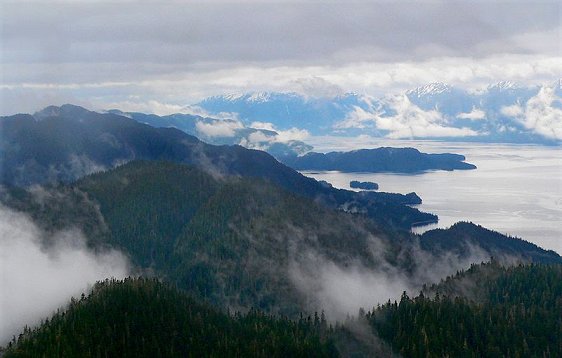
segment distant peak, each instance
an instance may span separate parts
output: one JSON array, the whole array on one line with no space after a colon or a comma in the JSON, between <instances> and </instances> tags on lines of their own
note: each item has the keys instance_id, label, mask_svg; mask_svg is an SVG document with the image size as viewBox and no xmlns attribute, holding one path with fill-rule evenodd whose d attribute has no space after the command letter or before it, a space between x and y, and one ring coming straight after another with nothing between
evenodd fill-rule
<instances>
[{"instance_id":1,"label":"distant peak","mask_svg":"<svg viewBox=\"0 0 562 358\"><path fill-rule=\"evenodd\" d=\"M221 98L228 101L235 101L243 98L246 95L243 93L231 93L221 96L216 96L216 98Z\"/></svg>"},{"instance_id":2,"label":"distant peak","mask_svg":"<svg viewBox=\"0 0 562 358\"><path fill-rule=\"evenodd\" d=\"M518 83L513 81L505 80L506 81L501 81L495 84L488 86L489 91L491 89L500 90L498 91L507 90L516 89L521 87Z\"/></svg>"},{"instance_id":3,"label":"distant peak","mask_svg":"<svg viewBox=\"0 0 562 358\"><path fill-rule=\"evenodd\" d=\"M271 98L271 94L268 92L254 92L247 97L246 101L251 102L266 102L270 100Z\"/></svg>"},{"instance_id":4,"label":"distant peak","mask_svg":"<svg viewBox=\"0 0 562 358\"><path fill-rule=\"evenodd\" d=\"M43 109L34 113L33 116L36 120L39 120L50 117L56 117L60 115L60 107L52 105L47 107Z\"/></svg>"},{"instance_id":5,"label":"distant peak","mask_svg":"<svg viewBox=\"0 0 562 358\"><path fill-rule=\"evenodd\" d=\"M435 82L416 88L417 89L407 91L407 95L411 95L419 97L430 95L434 95L451 91L452 87L444 83L440 82Z\"/></svg>"},{"instance_id":6,"label":"distant peak","mask_svg":"<svg viewBox=\"0 0 562 358\"><path fill-rule=\"evenodd\" d=\"M82 107L75 105L69 104L65 104L61 106L56 106L52 105L45 108L39 111L34 113L33 116L36 120L41 120L50 117L58 117L64 114L67 115L77 115L82 114L89 111Z\"/></svg>"},{"instance_id":7,"label":"distant peak","mask_svg":"<svg viewBox=\"0 0 562 358\"><path fill-rule=\"evenodd\" d=\"M248 103L262 103L271 101L277 99L300 97L302 97L298 94L293 92L272 92L263 91L259 92L237 93L214 96L208 98L202 101L212 101L217 100L231 102L240 102L240 101Z\"/></svg>"}]
</instances>

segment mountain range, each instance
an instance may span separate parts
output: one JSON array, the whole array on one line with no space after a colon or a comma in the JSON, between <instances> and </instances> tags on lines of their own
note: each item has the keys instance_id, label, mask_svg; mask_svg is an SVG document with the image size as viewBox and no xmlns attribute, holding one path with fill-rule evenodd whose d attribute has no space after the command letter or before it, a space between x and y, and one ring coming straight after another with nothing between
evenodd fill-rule
<instances>
[{"instance_id":1,"label":"mountain range","mask_svg":"<svg viewBox=\"0 0 562 358\"><path fill-rule=\"evenodd\" d=\"M306 177L265 152L236 145L211 145L177 128L152 126L118 112L97 113L75 105L51 106L32 115L22 114L0 118L0 185L0 207L22 215L37 226L36 245L56 258L69 235L56 235L70 228L84 236L84 249L94 254L116 250L129 260L132 274L154 278L103 282L35 329L25 328L0 354L10 356L84 355L89 356L139 354L175 356L223 354L297 356L359 356L392 351L410 356L458 355L460 345L473 356L514 352L523 355L555 353L560 349L550 343L560 327L558 298L561 256L519 238L510 237L467 222L417 235L409 230L416 223L437 221L437 216L412 208L422 200L414 193L404 194L342 190ZM510 271L497 267L480 271L472 281L483 283L477 297L485 302L472 301L461 288L469 286L461 269L491 259L493 265L541 264ZM396 152L406 166L436 164L415 149L378 148L382 156ZM436 156L458 169L472 169L459 154ZM456 276L432 291L427 286L457 272ZM328 158L357 154L353 152L322 155ZM424 292L411 300L405 292ZM343 323L330 327L325 318ZM364 308L387 302L365 313ZM344 318L358 311L357 320ZM503 335L498 339L489 336L497 331ZM451 298L440 298L444 289ZM523 337L521 332L532 332L532 336Z\"/></svg>"},{"instance_id":2,"label":"mountain range","mask_svg":"<svg viewBox=\"0 0 562 358\"><path fill-rule=\"evenodd\" d=\"M74 105L64 105L60 107L49 107L33 115L22 114L0 118L0 130L2 134L0 149L4 155L0 156L1 180L3 184L22 186L59 182L71 182L85 175L109 169L133 160L164 160L195 165L218 177L229 175L259 178L267 180L293 193L305 196L332 208L343 208L362 212L380 223L408 229L415 222L434 222L438 219L434 214L424 213L407 205L422 203L420 198L413 192L407 195L383 193L360 193L332 188L307 177L284 165L263 151L247 149L238 145L210 145L175 128L155 128L124 116L111 113L97 113Z\"/></svg>"},{"instance_id":3,"label":"mountain range","mask_svg":"<svg viewBox=\"0 0 562 358\"><path fill-rule=\"evenodd\" d=\"M295 317L301 312L314 312L329 307L336 316L340 311L336 293L328 293L333 280L353 278L358 270L382 277L390 277L405 287L413 287L459 270L473 262L494 257L507 261L554 263L562 262L559 255L517 238L511 238L469 223L461 223L447 230L434 230L419 236L370 219L368 215L336 210L289 191L261 178L226 176L219 178L197 167L179 163L137 160L107 171L89 175L65 185L46 186L41 190L7 186L3 188L0 203L28 215L46 232L56 232L72 226L84 232L88 246L95 250L113 248L125 252L139 272L164 278L198 298L218 307L244 311L253 307L273 313ZM379 216L393 216L384 205L376 208Z\"/></svg>"},{"instance_id":4,"label":"mountain range","mask_svg":"<svg viewBox=\"0 0 562 358\"><path fill-rule=\"evenodd\" d=\"M65 356L93 357L97 356L174 357L196 356L309 357L354 357L375 356L379 357L498 356L559 356L562 352L560 327L562 283L562 267L558 265L531 265L505 268L492 261L460 272L437 285L427 288L417 296L411 298L404 292L399 301L390 301L369 311L360 310L357 316L335 326L326 320L324 312L292 320L252 310L247 313L225 313L197 300L167 284L147 279L107 280L96 284L91 293L72 300L67 308L58 312L36 328L27 328L0 351L6 357Z\"/></svg>"},{"instance_id":5,"label":"mountain range","mask_svg":"<svg viewBox=\"0 0 562 358\"><path fill-rule=\"evenodd\" d=\"M299 129L305 130L311 135L355 136L361 133L375 137L417 139L434 139L484 142L558 144L562 139L561 123L562 109L561 95L562 91L560 84L526 87L513 82L503 81L478 90L468 90L441 83L433 83L398 94L391 94L381 97L352 93L329 97L316 98L293 93L264 92L210 97L196 104L210 115L227 114L237 118L246 125L267 123L280 130Z\"/></svg>"}]
</instances>

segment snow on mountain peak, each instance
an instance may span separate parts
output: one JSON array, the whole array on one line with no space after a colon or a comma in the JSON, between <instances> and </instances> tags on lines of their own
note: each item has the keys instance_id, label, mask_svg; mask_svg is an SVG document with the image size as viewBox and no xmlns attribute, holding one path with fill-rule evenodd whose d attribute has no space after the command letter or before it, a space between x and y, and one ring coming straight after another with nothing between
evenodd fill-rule
<instances>
[{"instance_id":1,"label":"snow on mountain peak","mask_svg":"<svg viewBox=\"0 0 562 358\"><path fill-rule=\"evenodd\" d=\"M246 101L249 102L266 102L270 100L271 98L271 94L268 92L255 92L253 93L247 97Z\"/></svg>"},{"instance_id":2,"label":"snow on mountain peak","mask_svg":"<svg viewBox=\"0 0 562 358\"><path fill-rule=\"evenodd\" d=\"M221 96L216 96L218 97L222 97L224 100L229 101L235 101L240 99L244 97L246 95L243 93L230 93L232 94L228 94Z\"/></svg>"},{"instance_id":3,"label":"snow on mountain peak","mask_svg":"<svg viewBox=\"0 0 562 358\"><path fill-rule=\"evenodd\" d=\"M407 95L412 95L419 98L419 97L435 95L451 91L451 86L440 82L434 82L428 84L406 92Z\"/></svg>"},{"instance_id":4,"label":"snow on mountain peak","mask_svg":"<svg viewBox=\"0 0 562 358\"><path fill-rule=\"evenodd\" d=\"M516 89L522 87L517 83L512 81L504 80L506 81L501 81L493 85L488 86L488 89L494 89L502 91L503 90L509 90Z\"/></svg>"},{"instance_id":5,"label":"snow on mountain peak","mask_svg":"<svg viewBox=\"0 0 562 358\"><path fill-rule=\"evenodd\" d=\"M251 92L247 93L235 93L218 96L213 96L208 99L215 100L219 100L229 102L236 102L240 101L250 103L262 103L270 101L276 97L280 95L285 96L291 96L295 94L289 93L263 92Z\"/></svg>"}]
</instances>

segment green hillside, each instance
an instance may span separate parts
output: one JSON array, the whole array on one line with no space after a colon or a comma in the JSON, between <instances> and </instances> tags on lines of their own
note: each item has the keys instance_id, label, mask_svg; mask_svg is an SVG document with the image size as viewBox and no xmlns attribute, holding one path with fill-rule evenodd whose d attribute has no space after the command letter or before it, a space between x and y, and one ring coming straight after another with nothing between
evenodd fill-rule
<instances>
[{"instance_id":1,"label":"green hillside","mask_svg":"<svg viewBox=\"0 0 562 358\"><path fill-rule=\"evenodd\" d=\"M123 281L106 281L97 284L89 295L73 301L67 309L58 313L37 328L23 332L16 341L10 343L3 357L228 357L323 357L338 356L335 348L327 337L331 330L324 319L317 316L305 317L295 321L271 316L255 311L244 314L227 314L195 301L190 297L174 288L155 280L141 279L127 279Z\"/></svg>"},{"instance_id":2,"label":"green hillside","mask_svg":"<svg viewBox=\"0 0 562 358\"><path fill-rule=\"evenodd\" d=\"M292 319L251 310L245 314L220 311L168 285L153 279L127 279L123 281L107 280L96 285L90 294L71 301L70 305L36 328L26 329L2 351L5 357L246 357L402 356L407 357L559 357L562 353L562 265L534 265L503 267L494 262L475 266L427 289L417 297L411 298L404 294L399 302L389 302L366 313L361 310L358 317L332 325L327 323L323 313Z\"/></svg>"},{"instance_id":3,"label":"green hillside","mask_svg":"<svg viewBox=\"0 0 562 358\"><path fill-rule=\"evenodd\" d=\"M195 168L166 162L133 162L106 173L88 176L74 185L98 203L110 233L103 238L105 244L117 247L129 254L136 266L153 271L200 297L221 307L234 307L242 309L253 307L294 316L305 309L317 310L313 302L305 303L291 281L288 271L290 260L306 260L298 255L308 250L342 265L360 262L367 267L375 268L377 258L369 249L373 235L380 232L374 224L366 219L326 208L258 179L228 177L216 178ZM396 245L396 252L379 253L392 261L397 262L400 247ZM394 245L390 239L380 238L390 245ZM392 240L401 241L399 234Z\"/></svg>"},{"instance_id":4,"label":"green hillside","mask_svg":"<svg viewBox=\"0 0 562 358\"><path fill-rule=\"evenodd\" d=\"M410 299L405 293L399 302L389 302L365 316L379 336L390 343L396 351L407 357L562 357L562 265L535 265L504 268L493 262L491 264L475 266L416 297Z\"/></svg>"},{"instance_id":5,"label":"green hillside","mask_svg":"<svg viewBox=\"0 0 562 358\"><path fill-rule=\"evenodd\" d=\"M407 277L417 271L427 269L426 263L416 261L419 254L418 237L407 232L382 229L364 215L332 210L260 179L223 176L215 177L194 167L169 162L135 161L106 172L90 175L72 184L40 189L11 188L2 192L2 201L5 205L27 213L46 231L53 232L69 227L77 227L83 230L92 249L117 248L126 254L138 272L163 278L203 300L219 307L245 311L253 307L269 312L296 317L301 312L319 311L323 306L316 295L311 295L295 285L295 279L305 274L312 281L319 280L321 273L317 268L324 262L341 268L354 267L375 271L387 270L400 272ZM539 262L549 262L560 260L559 256L530 244L495 233L491 241L470 223L439 232L440 241L458 241L453 247L462 247L465 241L481 246L492 255L501 252ZM447 251L424 245L432 240L424 235L421 242L427 257L456 254L455 250Z\"/></svg>"}]
</instances>

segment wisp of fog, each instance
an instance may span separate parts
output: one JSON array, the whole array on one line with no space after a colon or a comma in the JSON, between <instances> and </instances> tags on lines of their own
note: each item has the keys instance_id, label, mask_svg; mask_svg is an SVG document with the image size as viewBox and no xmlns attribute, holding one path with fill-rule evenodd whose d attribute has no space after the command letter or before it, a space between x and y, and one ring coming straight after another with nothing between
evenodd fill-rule
<instances>
[{"instance_id":1,"label":"wisp of fog","mask_svg":"<svg viewBox=\"0 0 562 358\"><path fill-rule=\"evenodd\" d=\"M19 334L25 326L34 326L68 302L72 296L76 297L87 290L95 282L109 277L124 278L129 274L128 262L124 255L114 250L96 253L87 248L83 234L77 230L63 231L50 236L38 228L29 217L0 205L0 345L6 344L13 336ZM47 246L42 243L46 237L51 244Z\"/></svg>"},{"instance_id":2,"label":"wisp of fog","mask_svg":"<svg viewBox=\"0 0 562 358\"><path fill-rule=\"evenodd\" d=\"M466 257L460 257L452 253L447 253L436 255L422 250L415 242L409 247L410 253L417 267L412 272L408 273L385 260L384 256L385 244L378 238L370 235L371 245L375 248L371 253L379 264L379 268L368 268L357 262L350 261L345 265L338 264L312 249L306 250L292 258L288 270L289 277L297 289L303 294L307 301L312 303L314 309L321 309L328 313L327 318L334 321L342 321L347 317L357 315L360 308L371 310L379 304L383 304L389 300L399 300L403 292L412 295L418 294L424 284L437 283L442 279L460 270L469 268L471 264L485 262L490 259L489 255L479 247L473 246L467 246L469 253Z\"/></svg>"}]
</instances>

